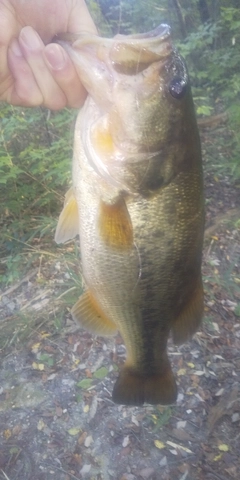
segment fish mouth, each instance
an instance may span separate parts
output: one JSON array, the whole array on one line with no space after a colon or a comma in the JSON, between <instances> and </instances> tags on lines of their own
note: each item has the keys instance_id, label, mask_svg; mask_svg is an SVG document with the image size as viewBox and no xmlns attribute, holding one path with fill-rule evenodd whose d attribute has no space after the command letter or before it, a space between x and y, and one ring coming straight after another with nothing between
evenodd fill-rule
<instances>
[{"instance_id":1,"label":"fish mouth","mask_svg":"<svg viewBox=\"0 0 240 480\"><path fill-rule=\"evenodd\" d=\"M137 34L125 35L119 34L112 38L105 38L85 32L80 34L60 34L55 37L55 41L61 44L67 49L75 64L84 70L87 67L86 62L84 69L84 57L86 61L88 56L88 65L90 69L93 62L102 62L109 68L114 70L118 73L128 75L136 75L145 69L154 62L158 62L168 57L172 49L170 36L171 30L167 24L161 24L156 28L148 32ZM85 86L89 92L89 86L87 83ZM84 75L81 76L85 84ZM78 53L82 53L81 58Z\"/></svg>"}]
</instances>

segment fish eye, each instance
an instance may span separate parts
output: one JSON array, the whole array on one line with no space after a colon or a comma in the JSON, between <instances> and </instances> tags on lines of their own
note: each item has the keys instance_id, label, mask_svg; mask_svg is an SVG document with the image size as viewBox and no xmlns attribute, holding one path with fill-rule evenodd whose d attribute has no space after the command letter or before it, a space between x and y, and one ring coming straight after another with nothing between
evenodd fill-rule
<instances>
[{"instance_id":1,"label":"fish eye","mask_svg":"<svg viewBox=\"0 0 240 480\"><path fill-rule=\"evenodd\" d=\"M187 89L187 84L185 80L181 77L174 77L171 81L169 85L169 91L172 96L177 99L181 99L185 94Z\"/></svg>"}]
</instances>

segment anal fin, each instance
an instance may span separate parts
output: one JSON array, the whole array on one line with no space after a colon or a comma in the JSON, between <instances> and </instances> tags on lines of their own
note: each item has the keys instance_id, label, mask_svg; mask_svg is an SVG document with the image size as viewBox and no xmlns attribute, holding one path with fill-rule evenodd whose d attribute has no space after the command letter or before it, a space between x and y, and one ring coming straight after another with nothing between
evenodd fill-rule
<instances>
[{"instance_id":1,"label":"anal fin","mask_svg":"<svg viewBox=\"0 0 240 480\"><path fill-rule=\"evenodd\" d=\"M81 326L92 333L103 336L113 335L117 332L117 328L113 321L107 318L101 310L101 309L97 304L93 296L90 291L84 292L79 299L73 307L71 311L74 320L78 322Z\"/></svg>"},{"instance_id":2,"label":"anal fin","mask_svg":"<svg viewBox=\"0 0 240 480\"><path fill-rule=\"evenodd\" d=\"M203 313L203 307L204 295L201 276L196 283L196 287L194 290L190 299L186 304L175 321L172 327L173 342L177 345L180 345L186 341L188 341L197 330L201 322L202 317Z\"/></svg>"},{"instance_id":3,"label":"anal fin","mask_svg":"<svg viewBox=\"0 0 240 480\"><path fill-rule=\"evenodd\" d=\"M75 196L72 187L68 191L65 196L65 200L63 209L59 217L54 239L57 244L64 243L69 240L73 239L79 232L78 208Z\"/></svg>"}]
</instances>

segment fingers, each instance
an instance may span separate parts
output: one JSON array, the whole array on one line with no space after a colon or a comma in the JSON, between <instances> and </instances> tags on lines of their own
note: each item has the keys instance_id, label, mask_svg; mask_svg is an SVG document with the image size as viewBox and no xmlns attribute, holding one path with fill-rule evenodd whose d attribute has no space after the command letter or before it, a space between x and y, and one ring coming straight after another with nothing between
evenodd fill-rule
<instances>
[{"instance_id":1,"label":"fingers","mask_svg":"<svg viewBox=\"0 0 240 480\"><path fill-rule=\"evenodd\" d=\"M43 104L43 96L39 88L32 71L30 67L25 59L23 55L18 41L14 39L11 44L8 53L8 62L14 81L12 87L8 89L9 92L6 100L10 103L14 105L25 106L37 106Z\"/></svg>"},{"instance_id":2,"label":"fingers","mask_svg":"<svg viewBox=\"0 0 240 480\"><path fill-rule=\"evenodd\" d=\"M56 111L66 106L78 108L82 105L86 96L86 93L76 72L73 64L68 56L61 46L54 44L50 44L45 46L38 34L30 27L25 27L20 31L19 42L15 38L11 44L8 55L9 65L15 81L14 89L11 96L11 103L16 105L33 106L41 105Z\"/></svg>"},{"instance_id":3,"label":"fingers","mask_svg":"<svg viewBox=\"0 0 240 480\"><path fill-rule=\"evenodd\" d=\"M67 106L74 108L80 108L83 104L87 94L81 82L73 64L69 57L65 51L60 45L54 44L50 44L45 47L43 54L45 61L55 81L64 93L67 100Z\"/></svg>"},{"instance_id":4,"label":"fingers","mask_svg":"<svg viewBox=\"0 0 240 480\"><path fill-rule=\"evenodd\" d=\"M25 58L33 74L36 83L42 95L44 105L53 110L63 108L66 104L66 99L64 94L52 76L45 63L43 55L44 43L36 32L30 27L24 27L21 31L19 37L19 42Z\"/></svg>"}]
</instances>

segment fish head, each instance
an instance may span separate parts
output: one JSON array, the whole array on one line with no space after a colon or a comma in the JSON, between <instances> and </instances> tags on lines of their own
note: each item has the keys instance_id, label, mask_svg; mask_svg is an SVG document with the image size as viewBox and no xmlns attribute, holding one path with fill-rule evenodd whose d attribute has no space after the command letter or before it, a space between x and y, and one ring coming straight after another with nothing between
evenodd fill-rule
<instances>
[{"instance_id":1,"label":"fish head","mask_svg":"<svg viewBox=\"0 0 240 480\"><path fill-rule=\"evenodd\" d=\"M183 60L172 45L169 25L162 24L151 32L135 35L117 35L111 39L102 38L96 35L82 34L62 42L72 59L84 85L89 94L85 109L82 139L87 157L95 170L110 183L132 192L155 189L163 184L168 183L178 170L185 155L180 146L186 144L186 134L193 137L192 130L195 125L191 92L187 70ZM181 153L176 154L180 148Z\"/></svg>"}]
</instances>

